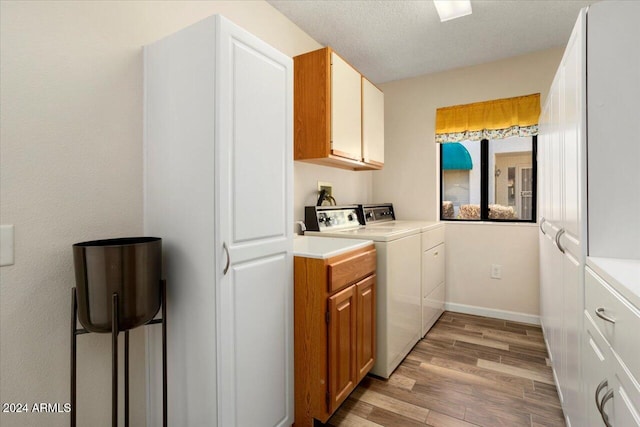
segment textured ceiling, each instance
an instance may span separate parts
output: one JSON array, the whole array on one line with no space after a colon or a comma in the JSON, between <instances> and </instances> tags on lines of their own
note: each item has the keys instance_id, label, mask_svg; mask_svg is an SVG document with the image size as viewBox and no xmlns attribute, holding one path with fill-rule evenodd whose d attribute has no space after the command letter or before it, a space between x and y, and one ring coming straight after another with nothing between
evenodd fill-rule
<instances>
[{"instance_id":1,"label":"textured ceiling","mask_svg":"<svg viewBox=\"0 0 640 427\"><path fill-rule=\"evenodd\" d=\"M482 63L541 50L566 44L580 9L596 1L559 0L472 0L472 15L441 23L432 0L392 1L360 0L267 0L271 4L322 45L331 46L344 58L375 83L380 83Z\"/></svg>"}]
</instances>

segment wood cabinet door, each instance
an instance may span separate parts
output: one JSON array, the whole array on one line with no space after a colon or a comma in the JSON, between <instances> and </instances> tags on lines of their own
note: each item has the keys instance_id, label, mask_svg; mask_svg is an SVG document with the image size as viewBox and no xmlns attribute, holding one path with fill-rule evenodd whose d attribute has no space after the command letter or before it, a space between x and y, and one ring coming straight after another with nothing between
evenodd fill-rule
<instances>
[{"instance_id":1,"label":"wood cabinet door","mask_svg":"<svg viewBox=\"0 0 640 427\"><path fill-rule=\"evenodd\" d=\"M362 77L362 152L363 162L377 166L381 166L384 162L384 96L383 92L370 82L367 78Z\"/></svg>"},{"instance_id":2,"label":"wood cabinet door","mask_svg":"<svg viewBox=\"0 0 640 427\"><path fill-rule=\"evenodd\" d=\"M360 161L362 157L362 134L361 123L362 119L361 102L361 74L334 52L332 52L331 57L331 146L332 154Z\"/></svg>"},{"instance_id":3,"label":"wood cabinet door","mask_svg":"<svg viewBox=\"0 0 640 427\"><path fill-rule=\"evenodd\" d=\"M351 286L327 299L329 304L329 392L328 412L332 413L346 398L355 387L357 383L356 350L356 286Z\"/></svg>"},{"instance_id":4,"label":"wood cabinet door","mask_svg":"<svg viewBox=\"0 0 640 427\"><path fill-rule=\"evenodd\" d=\"M355 285L356 289L356 309L357 313L356 332L356 361L358 374L357 379L358 383L368 373L373 366L375 361L375 306L375 283L376 277L375 274L366 278Z\"/></svg>"}]
</instances>

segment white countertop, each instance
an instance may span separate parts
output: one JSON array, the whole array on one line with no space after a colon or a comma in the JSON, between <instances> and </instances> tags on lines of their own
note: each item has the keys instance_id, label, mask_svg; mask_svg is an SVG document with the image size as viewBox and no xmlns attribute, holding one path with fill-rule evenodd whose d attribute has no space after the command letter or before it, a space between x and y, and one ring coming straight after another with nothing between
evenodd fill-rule
<instances>
[{"instance_id":1,"label":"white countertop","mask_svg":"<svg viewBox=\"0 0 640 427\"><path fill-rule=\"evenodd\" d=\"M594 257L587 257L586 265L590 268L640 310L640 260L622 259Z\"/></svg>"},{"instance_id":2,"label":"white countertop","mask_svg":"<svg viewBox=\"0 0 640 427\"><path fill-rule=\"evenodd\" d=\"M294 239L294 246L293 255L301 257L321 259L326 259L353 250L359 249L374 243L370 240L365 240L346 238L320 237L312 236L296 236Z\"/></svg>"}]
</instances>

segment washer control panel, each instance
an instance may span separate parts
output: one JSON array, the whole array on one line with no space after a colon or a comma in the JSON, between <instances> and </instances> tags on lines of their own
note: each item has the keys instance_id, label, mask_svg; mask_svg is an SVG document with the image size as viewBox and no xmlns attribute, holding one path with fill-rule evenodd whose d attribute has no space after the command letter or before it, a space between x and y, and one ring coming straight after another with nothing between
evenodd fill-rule
<instances>
[{"instance_id":1,"label":"washer control panel","mask_svg":"<svg viewBox=\"0 0 640 427\"><path fill-rule=\"evenodd\" d=\"M328 207L322 206L307 206L305 209L305 224L308 231L331 231L347 229L355 229L361 226L358 213L358 206L337 207L335 206Z\"/></svg>"}]
</instances>

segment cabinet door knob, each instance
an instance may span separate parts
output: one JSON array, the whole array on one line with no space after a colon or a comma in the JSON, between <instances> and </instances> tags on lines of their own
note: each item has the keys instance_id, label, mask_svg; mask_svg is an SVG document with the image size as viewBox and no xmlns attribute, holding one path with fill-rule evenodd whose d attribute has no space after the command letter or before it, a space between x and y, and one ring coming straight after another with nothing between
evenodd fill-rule
<instances>
[{"instance_id":1,"label":"cabinet door knob","mask_svg":"<svg viewBox=\"0 0 640 427\"><path fill-rule=\"evenodd\" d=\"M230 256L228 248L225 241L224 243L223 241L223 248L226 254L226 256L227 260L226 265L223 271L223 275L226 275L229 269L230 265Z\"/></svg>"},{"instance_id":2,"label":"cabinet door knob","mask_svg":"<svg viewBox=\"0 0 640 427\"><path fill-rule=\"evenodd\" d=\"M600 411L603 421L604 422L606 427L611 427L608 416L605 411L604 407L608 400L612 399L614 394L614 390L609 390L604 396L600 404Z\"/></svg>"},{"instance_id":3,"label":"cabinet door knob","mask_svg":"<svg viewBox=\"0 0 640 427\"><path fill-rule=\"evenodd\" d=\"M600 401L599 396L603 388L607 387L608 386L608 382L606 378L600 382L595 391L595 402L598 409L601 414L602 412L601 405Z\"/></svg>"},{"instance_id":4,"label":"cabinet door knob","mask_svg":"<svg viewBox=\"0 0 640 427\"><path fill-rule=\"evenodd\" d=\"M617 323L616 322L615 319L612 318L605 314L604 315L605 309L604 307L600 307L595 310L596 315L602 319L613 324Z\"/></svg>"},{"instance_id":5,"label":"cabinet door knob","mask_svg":"<svg viewBox=\"0 0 640 427\"><path fill-rule=\"evenodd\" d=\"M555 237L555 239L556 245L561 252L561 253L565 254L565 250L560 243L560 237L565 233L565 229L560 229L557 233Z\"/></svg>"}]
</instances>

